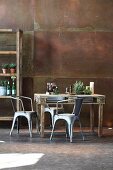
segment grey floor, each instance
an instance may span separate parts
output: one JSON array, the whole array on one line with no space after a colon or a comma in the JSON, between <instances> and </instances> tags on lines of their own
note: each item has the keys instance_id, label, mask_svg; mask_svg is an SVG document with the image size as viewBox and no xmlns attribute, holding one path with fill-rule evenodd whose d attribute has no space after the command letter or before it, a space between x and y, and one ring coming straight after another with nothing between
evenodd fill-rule
<instances>
[{"instance_id":1,"label":"grey floor","mask_svg":"<svg viewBox=\"0 0 113 170\"><path fill-rule=\"evenodd\" d=\"M92 134L91 134L89 130L84 130L85 140L86 141L82 141L80 134L76 131L74 134L73 144L68 142L70 141L65 139L65 134L61 131L55 133L53 141L49 141L50 131L46 131L45 136L44 138L40 138L34 131L32 140L29 136L28 131L27 129L21 130L19 135L17 135L15 129L12 137L9 136L9 133L10 129L0 129L0 169L33 170L113 170L113 130L104 129L104 133L103 137L99 138L97 136L96 132ZM43 156L39 159L38 156Z\"/></svg>"}]
</instances>

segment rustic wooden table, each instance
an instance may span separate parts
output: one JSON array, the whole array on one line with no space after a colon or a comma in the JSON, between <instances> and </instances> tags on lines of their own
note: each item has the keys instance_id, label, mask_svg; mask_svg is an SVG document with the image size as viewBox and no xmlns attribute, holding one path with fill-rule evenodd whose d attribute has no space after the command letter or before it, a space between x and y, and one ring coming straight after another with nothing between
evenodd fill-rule
<instances>
[{"instance_id":1,"label":"rustic wooden table","mask_svg":"<svg viewBox=\"0 0 113 170\"><path fill-rule=\"evenodd\" d=\"M83 102L83 104L88 104L90 107L90 126L92 133L94 130L94 105L98 105L98 137L101 137L102 136L103 122L103 106L105 103L105 95L96 94L90 95L79 95L63 94L53 95L41 94L35 93L34 96L34 100L36 104L36 109L38 113L39 111L38 112L39 104L41 109L40 114L40 133L41 137L44 137L44 111L45 105L49 104L47 103L47 99L49 98L58 97L56 98L64 97L68 98L81 97L84 99Z\"/></svg>"}]
</instances>

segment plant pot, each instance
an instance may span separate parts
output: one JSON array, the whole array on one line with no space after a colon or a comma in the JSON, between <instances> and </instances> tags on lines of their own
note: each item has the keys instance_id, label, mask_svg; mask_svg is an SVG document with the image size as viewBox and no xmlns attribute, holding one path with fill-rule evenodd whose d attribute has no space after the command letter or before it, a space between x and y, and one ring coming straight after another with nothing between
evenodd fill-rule
<instances>
[{"instance_id":1,"label":"plant pot","mask_svg":"<svg viewBox=\"0 0 113 170\"><path fill-rule=\"evenodd\" d=\"M10 68L10 73L13 74L17 71L16 70L15 68Z\"/></svg>"},{"instance_id":2,"label":"plant pot","mask_svg":"<svg viewBox=\"0 0 113 170\"><path fill-rule=\"evenodd\" d=\"M7 73L7 69L3 68L2 70L4 75L5 74Z\"/></svg>"},{"instance_id":3,"label":"plant pot","mask_svg":"<svg viewBox=\"0 0 113 170\"><path fill-rule=\"evenodd\" d=\"M5 96L6 94L6 87L2 86L0 86L0 96Z\"/></svg>"}]
</instances>

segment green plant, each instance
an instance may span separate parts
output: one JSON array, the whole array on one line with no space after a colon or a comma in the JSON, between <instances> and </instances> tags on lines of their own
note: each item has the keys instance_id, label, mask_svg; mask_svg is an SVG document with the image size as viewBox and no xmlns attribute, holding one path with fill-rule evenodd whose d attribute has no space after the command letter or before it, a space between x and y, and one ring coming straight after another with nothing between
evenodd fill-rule
<instances>
[{"instance_id":1,"label":"green plant","mask_svg":"<svg viewBox=\"0 0 113 170\"><path fill-rule=\"evenodd\" d=\"M86 88L88 89L85 88L84 90L84 94L86 94L90 95L92 93L90 89L90 87Z\"/></svg>"},{"instance_id":2,"label":"green plant","mask_svg":"<svg viewBox=\"0 0 113 170\"><path fill-rule=\"evenodd\" d=\"M10 63L9 66L9 68L14 68L15 69L16 68L16 64L14 63Z\"/></svg>"},{"instance_id":3,"label":"green plant","mask_svg":"<svg viewBox=\"0 0 113 170\"><path fill-rule=\"evenodd\" d=\"M2 65L3 70L4 69L8 69L9 65L10 64L5 64L7 63L3 64Z\"/></svg>"},{"instance_id":4,"label":"green plant","mask_svg":"<svg viewBox=\"0 0 113 170\"><path fill-rule=\"evenodd\" d=\"M76 81L73 85L73 92L76 94L84 94L85 87L82 81Z\"/></svg>"}]
</instances>

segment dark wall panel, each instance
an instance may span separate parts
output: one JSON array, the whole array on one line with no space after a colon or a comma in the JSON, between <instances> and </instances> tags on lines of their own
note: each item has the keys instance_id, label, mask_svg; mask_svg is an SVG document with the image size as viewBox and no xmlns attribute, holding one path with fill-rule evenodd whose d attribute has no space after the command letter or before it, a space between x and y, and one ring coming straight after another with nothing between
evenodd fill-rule
<instances>
[{"instance_id":1,"label":"dark wall panel","mask_svg":"<svg viewBox=\"0 0 113 170\"><path fill-rule=\"evenodd\" d=\"M113 17L113 1L111 0L39 0L35 0L35 13L36 29L55 29L70 28L77 29L75 28L88 29L99 29L103 30L105 29L112 30L113 28L112 15Z\"/></svg>"},{"instance_id":2,"label":"dark wall panel","mask_svg":"<svg viewBox=\"0 0 113 170\"><path fill-rule=\"evenodd\" d=\"M55 32L35 32L35 51L34 66L34 70L35 74L40 75L57 76L78 77L104 77L108 77L113 75L113 48L113 33L107 32L96 33L94 32L61 32L63 33Z\"/></svg>"},{"instance_id":3,"label":"dark wall panel","mask_svg":"<svg viewBox=\"0 0 113 170\"><path fill-rule=\"evenodd\" d=\"M34 10L33 5L34 0L0 0L0 28L6 28L4 29L8 28L17 29L19 28L23 30L33 30L34 28Z\"/></svg>"}]
</instances>

